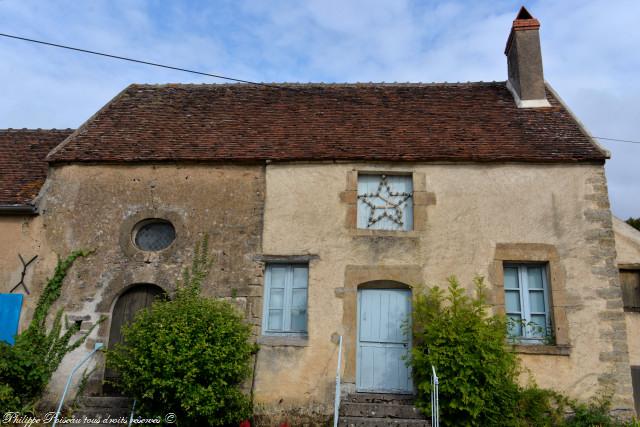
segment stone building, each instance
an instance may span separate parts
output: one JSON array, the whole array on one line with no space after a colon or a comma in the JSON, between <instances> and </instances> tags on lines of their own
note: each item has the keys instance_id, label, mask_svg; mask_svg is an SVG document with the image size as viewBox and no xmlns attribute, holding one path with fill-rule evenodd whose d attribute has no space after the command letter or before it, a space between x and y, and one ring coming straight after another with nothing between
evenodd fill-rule
<instances>
[{"instance_id":1,"label":"stone building","mask_svg":"<svg viewBox=\"0 0 640 427\"><path fill-rule=\"evenodd\" d=\"M0 131L1 195L0 292L23 295L18 328L26 326L46 277L58 257L79 248L95 249L95 254L76 263L58 304L86 330L103 315L108 318L95 330L86 346L68 355L50 387L49 399L58 397L71 368L98 340L109 346L120 339L120 326L159 292L171 293L195 242L206 233L216 261L204 291L206 295L233 298L252 323L260 347L252 390L262 411L332 414L339 336L344 337L343 392L414 392L410 372L402 360L411 343L400 331L400 322L411 313L411 295L426 286L440 285L453 273L465 284L479 273L490 283L495 310L529 326L512 328L518 354L538 383L586 400L605 387L612 388L615 411L633 412L631 364L640 365L640 343L626 332L634 327L638 286L628 285L623 304L618 262L626 283L632 283L640 265L638 235L612 219L603 165L610 155L596 143L544 79L537 22L524 8L514 22L506 47L509 80L504 82L410 84L130 85L75 131L12 130ZM101 394L105 371L99 355L89 391ZM25 270L18 256L26 260L37 257Z\"/></svg>"}]
</instances>

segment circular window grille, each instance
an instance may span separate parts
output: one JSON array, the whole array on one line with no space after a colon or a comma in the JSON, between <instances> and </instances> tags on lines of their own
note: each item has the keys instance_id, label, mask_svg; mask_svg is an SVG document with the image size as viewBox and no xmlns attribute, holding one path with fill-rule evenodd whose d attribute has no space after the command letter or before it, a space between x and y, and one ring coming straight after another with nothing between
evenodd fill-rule
<instances>
[{"instance_id":1,"label":"circular window grille","mask_svg":"<svg viewBox=\"0 0 640 427\"><path fill-rule=\"evenodd\" d=\"M144 251L160 251L170 246L175 239L176 235L174 226L170 222L163 220L147 220L139 224L135 233L135 245L140 249Z\"/></svg>"}]
</instances>

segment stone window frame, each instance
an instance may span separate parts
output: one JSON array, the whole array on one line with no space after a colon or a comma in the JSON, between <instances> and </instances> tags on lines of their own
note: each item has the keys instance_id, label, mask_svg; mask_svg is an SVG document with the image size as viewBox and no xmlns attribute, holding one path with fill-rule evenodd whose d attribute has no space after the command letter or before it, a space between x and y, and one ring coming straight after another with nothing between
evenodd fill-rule
<instances>
[{"instance_id":1,"label":"stone window frame","mask_svg":"<svg viewBox=\"0 0 640 427\"><path fill-rule=\"evenodd\" d=\"M177 252L187 249L193 236L189 229L186 226L182 217L176 212L172 210L159 208L160 209L142 209L127 216L120 225L119 234L119 246L124 256L131 260L141 262L168 262ZM145 251L140 249L135 245L134 240L135 231L136 227L147 220L163 220L171 223L175 230L175 239L168 247L159 251Z\"/></svg>"},{"instance_id":2,"label":"stone window frame","mask_svg":"<svg viewBox=\"0 0 640 427\"><path fill-rule=\"evenodd\" d=\"M491 301L496 314L505 314L504 289L504 263L547 263L547 268L551 318L551 322L554 333L554 344L514 344L513 348L517 353L530 354L569 356L571 352L571 345L569 337L567 313L566 277L556 247L550 244L528 243L497 243L495 249L495 255L489 269L489 278L492 285L492 297Z\"/></svg>"},{"instance_id":3,"label":"stone window frame","mask_svg":"<svg viewBox=\"0 0 640 427\"><path fill-rule=\"evenodd\" d=\"M346 189L340 193L340 199L342 203L346 204L346 212L345 227L352 236L389 236L416 237L418 234L426 229L427 207L435 204L435 193L427 192L426 177L424 173L414 171L405 169L401 170L377 169L368 167L369 168L355 168L347 172L346 181ZM358 174L372 174L393 176L394 175L409 175L412 177L413 193L413 230L382 230L360 229L357 226L357 208Z\"/></svg>"}]
</instances>

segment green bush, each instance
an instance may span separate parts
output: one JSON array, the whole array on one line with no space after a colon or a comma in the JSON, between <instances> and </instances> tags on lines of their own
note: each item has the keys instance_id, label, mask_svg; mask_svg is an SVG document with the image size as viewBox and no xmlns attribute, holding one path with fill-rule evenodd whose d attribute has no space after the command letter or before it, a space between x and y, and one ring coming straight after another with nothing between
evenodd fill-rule
<instances>
[{"instance_id":1,"label":"green bush","mask_svg":"<svg viewBox=\"0 0 640 427\"><path fill-rule=\"evenodd\" d=\"M251 356L256 350L255 345L250 343L251 328L244 321L238 310L228 302L205 298L199 295L199 286L206 276L210 263L207 258L206 241L197 249L192 269L185 269L184 277L174 300L160 300L153 303L150 309L139 312L130 326L124 328L124 343L108 353L108 365L118 371L121 376L116 386L126 395L137 399L139 411L143 415L156 416L170 412L175 414L178 426L216 426L229 425L250 417L252 409L250 399L238 387L251 373Z\"/></svg>"},{"instance_id":2,"label":"green bush","mask_svg":"<svg viewBox=\"0 0 640 427\"><path fill-rule=\"evenodd\" d=\"M517 358L505 346L506 321L503 316L488 316L482 279L476 279L477 298L469 298L455 277L449 277L449 295L436 287L432 287L424 294L416 295L413 314L414 346L412 353L413 374L418 390L418 404L425 412L429 411L431 383L430 372L433 364L442 380L440 387L441 419L448 424L469 426L512 425L519 391L516 382L518 371Z\"/></svg>"},{"instance_id":3,"label":"green bush","mask_svg":"<svg viewBox=\"0 0 640 427\"><path fill-rule=\"evenodd\" d=\"M448 279L448 292L432 286L425 294L417 294L414 301L413 318L414 347L411 354L413 374L418 391L416 404L426 414L430 414L431 366L435 367L439 376L440 410L442 425L446 426L581 427L601 426L606 427L639 425L616 420L610 416L610 399L604 396L587 403L576 402L555 391L539 388L532 382L527 386L520 386L517 381L520 371L519 360L506 343L507 321L505 315L491 315L486 300L486 291L482 278L475 278L476 297L469 297L454 276Z\"/></svg>"},{"instance_id":4,"label":"green bush","mask_svg":"<svg viewBox=\"0 0 640 427\"><path fill-rule=\"evenodd\" d=\"M77 324L65 325L65 332L62 334L63 320L63 311L59 309L49 329L46 324L48 314L52 306L60 295L63 282L69 270L77 258L87 256L89 252L75 251L64 260L59 260L53 277L49 279L39 299L32 319L27 329L16 337L14 346L0 341L0 412L15 411L25 413L32 413L37 400L41 397L52 375L56 370L65 355L82 344L91 331L86 332L78 339L72 342L72 337L81 329Z\"/></svg>"}]
</instances>

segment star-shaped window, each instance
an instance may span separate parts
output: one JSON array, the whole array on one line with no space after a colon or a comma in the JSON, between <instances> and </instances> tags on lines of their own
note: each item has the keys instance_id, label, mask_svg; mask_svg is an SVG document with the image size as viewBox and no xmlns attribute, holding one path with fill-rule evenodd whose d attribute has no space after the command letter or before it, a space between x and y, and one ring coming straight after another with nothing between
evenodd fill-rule
<instances>
[{"instance_id":1,"label":"star-shaped window","mask_svg":"<svg viewBox=\"0 0 640 427\"><path fill-rule=\"evenodd\" d=\"M412 199L413 193L411 176L405 175L379 175L359 174L358 179L358 228L386 230L411 230L413 226L412 212L413 208Z\"/></svg>"}]
</instances>

